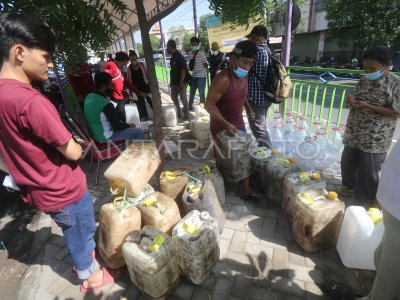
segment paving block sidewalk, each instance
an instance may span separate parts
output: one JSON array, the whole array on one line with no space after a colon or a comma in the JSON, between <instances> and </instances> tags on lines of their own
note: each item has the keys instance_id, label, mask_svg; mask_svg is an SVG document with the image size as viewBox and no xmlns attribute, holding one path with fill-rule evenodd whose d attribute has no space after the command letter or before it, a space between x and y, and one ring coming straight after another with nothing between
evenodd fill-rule
<instances>
[{"instance_id":1,"label":"paving block sidewalk","mask_svg":"<svg viewBox=\"0 0 400 300\"><path fill-rule=\"evenodd\" d=\"M264 201L259 203L242 201L234 192L228 191L224 208L227 219L220 240L220 257L209 277L200 285L194 285L183 278L180 284L168 299L174 300L233 300L237 299L260 300L331 299L323 292L323 285L328 280L344 282L361 294L365 294L371 289L375 272L350 269L343 266L335 248L311 254L303 251L293 239L290 226L278 207L269 205ZM116 284L105 287L93 293L82 294L79 289L79 282L71 273L71 261L60 229L47 217L43 217L52 230L39 255L25 272L16 298L25 300L100 299L109 300L125 298L131 300L145 299L138 291L130 280L127 269ZM95 186L95 173L87 173L88 186L94 198L95 217L98 221L101 206L112 201L107 182L102 174L99 185ZM166 169L194 162L193 158L186 156L179 159L173 159L166 162ZM326 175L329 190L337 190L340 186L340 178L330 175ZM188 134L184 124L180 124L179 131L168 135L177 139ZM198 163L211 163L211 154L202 157L204 151L193 154L203 158ZM107 167L112 162L101 162L101 174ZM88 161L83 160L81 165L84 171L88 170ZM359 204L357 200L349 199L346 204ZM153 176L151 183L156 182Z\"/></svg>"}]
</instances>

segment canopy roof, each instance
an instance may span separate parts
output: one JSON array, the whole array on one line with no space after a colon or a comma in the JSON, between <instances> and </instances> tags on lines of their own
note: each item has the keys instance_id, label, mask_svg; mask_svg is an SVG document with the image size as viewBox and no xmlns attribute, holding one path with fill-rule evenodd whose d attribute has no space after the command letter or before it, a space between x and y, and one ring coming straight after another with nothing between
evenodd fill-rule
<instances>
[{"instance_id":1,"label":"canopy roof","mask_svg":"<svg viewBox=\"0 0 400 300\"><path fill-rule=\"evenodd\" d=\"M111 5L108 3L108 11L111 15L114 23L118 29L116 34L115 39L120 38L132 32L138 31L139 29L138 17L135 2L134 0L122 0L127 7L125 16L121 19L119 15L115 13ZM144 5L147 16L147 19L152 26L154 24L170 13L185 0L143 0ZM100 0L104 3L107 3L107 0Z\"/></svg>"}]
</instances>

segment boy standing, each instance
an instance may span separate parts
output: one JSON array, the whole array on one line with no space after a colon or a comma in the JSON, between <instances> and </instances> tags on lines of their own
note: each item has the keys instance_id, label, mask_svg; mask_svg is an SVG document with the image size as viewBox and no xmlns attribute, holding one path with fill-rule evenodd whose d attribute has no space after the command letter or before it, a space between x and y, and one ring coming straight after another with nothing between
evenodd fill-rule
<instances>
[{"instance_id":1,"label":"boy standing","mask_svg":"<svg viewBox=\"0 0 400 300\"><path fill-rule=\"evenodd\" d=\"M78 277L84 281L80 290L85 291L113 282L119 273L110 272L105 269L96 272L92 255L95 245L93 237L96 229L93 210L93 199L87 188L85 175L76 162L81 157L82 149L73 139L68 131L63 125L55 108L47 98L31 87L32 80L44 81L48 79L48 69L54 67L51 58L56 49L55 37L49 28L34 16L21 13L2 13L0 17L0 66L0 151L15 182L20 189L23 200L50 215L57 225L61 227Z\"/></svg>"},{"instance_id":2,"label":"boy standing","mask_svg":"<svg viewBox=\"0 0 400 300\"><path fill-rule=\"evenodd\" d=\"M379 173L391 144L398 116L400 112L400 77L388 71L389 65L393 55L391 50L386 47L376 47L366 51L363 55L365 76L361 78L354 93L345 99L350 111L343 140L344 148L341 161L342 177L342 183L344 187L341 191L342 196L349 196L356 193L359 200L369 203L375 202L379 178Z\"/></svg>"}]
</instances>

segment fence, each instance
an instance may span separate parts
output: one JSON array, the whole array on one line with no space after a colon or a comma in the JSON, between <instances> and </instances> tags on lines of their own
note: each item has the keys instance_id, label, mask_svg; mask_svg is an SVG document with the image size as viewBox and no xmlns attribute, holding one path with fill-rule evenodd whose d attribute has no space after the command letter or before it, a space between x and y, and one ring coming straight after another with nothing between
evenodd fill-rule
<instances>
[{"instance_id":1,"label":"fence","mask_svg":"<svg viewBox=\"0 0 400 300\"><path fill-rule=\"evenodd\" d=\"M324 127L329 130L331 126L345 125L348 114L348 110L345 106L345 102L346 96L354 90L358 80L363 71L357 70L311 67L291 66L287 68L292 81L292 86L291 95L281 106L274 103L267 113L270 118L274 112L278 111L282 114L291 113L297 116L302 116L306 118L311 128L316 125ZM167 83L164 67L156 67L157 76L158 80Z\"/></svg>"}]
</instances>

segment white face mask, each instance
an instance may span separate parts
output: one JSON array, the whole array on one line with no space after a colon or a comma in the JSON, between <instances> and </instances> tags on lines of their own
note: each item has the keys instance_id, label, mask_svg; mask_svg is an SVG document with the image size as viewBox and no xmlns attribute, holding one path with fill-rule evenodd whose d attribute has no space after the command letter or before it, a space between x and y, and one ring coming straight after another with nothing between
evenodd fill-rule
<instances>
[{"instance_id":1,"label":"white face mask","mask_svg":"<svg viewBox=\"0 0 400 300\"><path fill-rule=\"evenodd\" d=\"M219 51L218 50L214 51L212 50L210 51L213 56L214 54L214 56L218 54Z\"/></svg>"}]
</instances>

